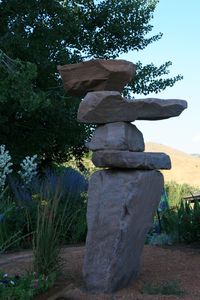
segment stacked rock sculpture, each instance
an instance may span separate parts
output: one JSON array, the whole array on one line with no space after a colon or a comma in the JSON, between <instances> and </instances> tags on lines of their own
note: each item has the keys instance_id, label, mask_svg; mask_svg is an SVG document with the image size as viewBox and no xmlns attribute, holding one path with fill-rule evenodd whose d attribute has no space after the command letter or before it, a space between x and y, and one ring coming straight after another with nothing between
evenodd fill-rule
<instances>
[{"instance_id":1,"label":"stacked rock sculpture","mask_svg":"<svg viewBox=\"0 0 200 300\"><path fill-rule=\"evenodd\" d=\"M135 64L122 60L94 60L73 65L67 65L59 68L66 90L72 95L81 95L85 96L79 107L78 114L78 122L99 124L91 140L86 146L93 151L92 161L96 167L107 168L96 172L92 175L89 183L87 217L88 231L86 245L86 252L83 269L83 277L88 291L110 293L128 285L129 282L137 276L146 235L151 226L156 209L161 197L164 184L163 175L157 170L172 168L169 156L163 153L150 153L144 152L144 142L142 133L131 122L138 120L159 120L177 116L187 107L187 102L183 100L173 100L149 99L129 100L122 97L120 93L125 85L133 78L135 70Z\"/></svg>"}]
</instances>

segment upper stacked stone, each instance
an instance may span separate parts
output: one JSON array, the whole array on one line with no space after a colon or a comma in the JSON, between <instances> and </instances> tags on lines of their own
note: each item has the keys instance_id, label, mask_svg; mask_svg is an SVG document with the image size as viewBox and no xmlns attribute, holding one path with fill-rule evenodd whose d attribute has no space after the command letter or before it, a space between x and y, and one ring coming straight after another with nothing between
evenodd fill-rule
<instances>
[{"instance_id":1,"label":"upper stacked stone","mask_svg":"<svg viewBox=\"0 0 200 300\"><path fill-rule=\"evenodd\" d=\"M187 108L187 102L184 100L164 100L151 98L143 99L136 99L130 100L123 98L119 92L113 91L94 92L88 93L81 103L79 107L78 114L78 120L79 122L100 124L105 123L125 121L128 122L132 122L136 120L158 120L165 119L177 116L181 114L183 110Z\"/></svg>"},{"instance_id":2,"label":"upper stacked stone","mask_svg":"<svg viewBox=\"0 0 200 300\"><path fill-rule=\"evenodd\" d=\"M64 84L64 88L68 93L69 95L76 96L85 96L88 92L95 91L117 91L121 92L126 84L130 82L133 77L135 73L136 66L132 63L125 60L111 60L95 59L97 60L92 60L75 64L70 64L62 66L57 67L60 74L62 78Z\"/></svg>"}]
</instances>

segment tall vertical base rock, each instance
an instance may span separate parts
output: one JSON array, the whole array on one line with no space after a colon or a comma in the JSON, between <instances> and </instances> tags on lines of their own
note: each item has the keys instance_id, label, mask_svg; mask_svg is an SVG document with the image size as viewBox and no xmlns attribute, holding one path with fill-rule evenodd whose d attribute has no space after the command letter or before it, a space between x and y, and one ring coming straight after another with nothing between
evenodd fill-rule
<instances>
[{"instance_id":1,"label":"tall vertical base rock","mask_svg":"<svg viewBox=\"0 0 200 300\"><path fill-rule=\"evenodd\" d=\"M162 174L158 171L118 170L104 170L95 172L92 176L89 185L89 195L87 215L88 228L88 232L86 244L86 254L83 269L83 273L85 284L87 289L93 292L101 292L108 293L113 292L127 285L133 279L137 276L139 270L140 260L144 244L146 234L152 225L153 217L160 199L164 183Z\"/></svg>"}]
</instances>

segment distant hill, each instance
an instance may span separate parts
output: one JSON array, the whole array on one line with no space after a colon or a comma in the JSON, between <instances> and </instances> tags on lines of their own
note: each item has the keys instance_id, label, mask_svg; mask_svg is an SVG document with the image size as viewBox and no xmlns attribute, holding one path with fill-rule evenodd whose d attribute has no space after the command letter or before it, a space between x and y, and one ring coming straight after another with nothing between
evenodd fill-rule
<instances>
[{"instance_id":1,"label":"distant hill","mask_svg":"<svg viewBox=\"0 0 200 300\"><path fill-rule=\"evenodd\" d=\"M194 153L195 154L190 154L193 156L200 158L200 154Z\"/></svg>"},{"instance_id":2,"label":"distant hill","mask_svg":"<svg viewBox=\"0 0 200 300\"><path fill-rule=\"evenodd\" d=\"M171 159L172 163L172 168L171 170L167 170L162 172L164 174L165 180L166 181L175 181L178 183L186 183L195 186L200 187L200 157L194 156L195 155L190 155L176 149L160 144L148 142L146 144L145 151L152 152L163 152L169 155Z\"/></svg>"}]
</instances>

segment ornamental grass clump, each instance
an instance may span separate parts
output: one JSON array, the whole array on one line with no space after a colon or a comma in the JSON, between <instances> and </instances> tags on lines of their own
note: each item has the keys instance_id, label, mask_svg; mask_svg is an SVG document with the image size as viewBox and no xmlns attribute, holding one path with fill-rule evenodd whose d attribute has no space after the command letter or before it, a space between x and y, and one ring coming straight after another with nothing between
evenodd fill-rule
<instances>
[{"instance_id":1,"label":"ornamental grass clump","mask_svg":"<svg viewBox=\"0 0 200 300\"><path fill-rule=\"evenodd\" d=\"M68 231L74 217L69 209L70 203L74 200L72 194L65 195L64 200L62 196L62 191L58 184L56 190L52 190L50 186L47 195L47 191L45 191L45 198L41 198L41 193L38 200L37 218L36 225L36 229L33 236L33 245L34 267L34 271L38 274L42 274L46 275L59 271L60 267L61 267L60 252L64 237L65 236L63 231Z\"/></svg>"},{"instance_id":2,"label":"ornamental grass clump","mask_svg":"<svg viewBox=\"0 0 200 300\"><path fill-rule=\"evenodd\" d=\"M59 233L58 235L59 226L61 226L61 221L58 217L58 208L60 200L60 196L57 190L54 195L47 200L41 198L38 200L37 217L36 226L36 230L33 237L33 246L34 268L35 272L42 274L47 274L51 273L51 271L56 269L59 264L59 255L60 251L59 244Z\"/></svg>"}]
</instances>

